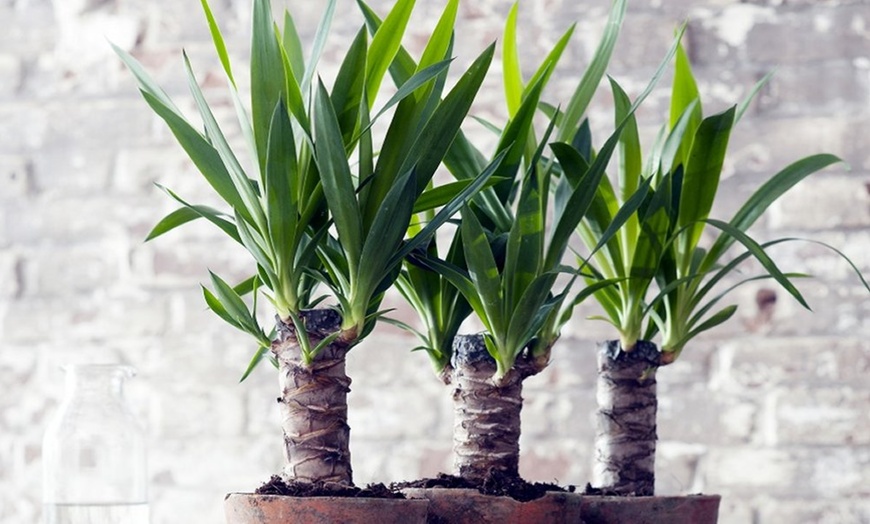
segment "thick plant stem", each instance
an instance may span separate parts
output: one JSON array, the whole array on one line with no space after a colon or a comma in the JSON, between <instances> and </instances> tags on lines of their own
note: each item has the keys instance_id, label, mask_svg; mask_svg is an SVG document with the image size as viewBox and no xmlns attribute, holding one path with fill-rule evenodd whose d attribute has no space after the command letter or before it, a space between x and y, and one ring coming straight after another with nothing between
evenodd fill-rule
<instances>
[{"instance_id":1,"label":"thick plant stem","mask_svg":"<svg viewBox=\"0 0 870 524\"><path fill-rule=\"evenodd\" d=\"M654 343L639 341L630 353L623 351L618 341L610 341L601 345L598 352L598 362L596 432L596 450L594 470L594 482L596 487L609 494L647 496L653 495L655 481L656 415L657 405L655 372L660 363L660 355Z\"/></svg>"},{"instance_id":2,"label":"thick plant stem","mask_svg":"<svg viewBox=\"0 0 870 524\"><path fill-rule=\"evenodd\" d=\"M295 328L292 324L278 321L278 336L271 349L279 364L279 382L282 393L278 400L281 409L285 463L283 474L284 480L290 482L326 482L352 485L352 473L349 449L349 427L347 423L347 395L351 381L346 375L345 360L348 347L340 342L334 342L322 349L310 364L305 364ZM335 310L304 310L300 315L313 348L324 337L340 329L341 317Z\"/></svg>"},{"instance_id":3,"label":"thick plant stem","mask_svg":"<svg viewBox=\"0 0 870 524\"><path fill-rule=\"evenodd\" d=\"M453 450L454 454L454 474L470 480L483 480L491 472L497 472L518 477L520 422L520 414L522 406L522 382L532 372L526 372L521 362L497 384L493 380L496 370L496 363L487 351L482 335L459 335L454 339L453 352L448 377L453 390L454 416Z\"/></svg>"}]
</instances>

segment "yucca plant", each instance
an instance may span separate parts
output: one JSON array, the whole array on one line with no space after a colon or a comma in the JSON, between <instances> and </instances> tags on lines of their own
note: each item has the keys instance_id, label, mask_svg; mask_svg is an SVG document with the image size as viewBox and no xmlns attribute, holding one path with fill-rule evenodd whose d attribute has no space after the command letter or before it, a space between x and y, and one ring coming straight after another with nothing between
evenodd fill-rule
<instances>
[{"instance_id":1,"label":"yucca plant","mask_svg":"<svg viewBox=\"0 0 870 524\"><path fill-rule=\"evenodd\" d=\"M791 279L805 275L782 272L765 250L790 238L758 244L746 231L786 191L811 174L840 161L835 156L823 154L809 156L790 165L766 181L727 223L710 217L732 129L767 78L758 83L743 103L704 118L698 90L686 52L680 46L676 55L669 120L644 164L636 122L630 112L630 99L615 81L611 81L617 121L630 120L620 139L620 160L616 188L604 177L591 208L578 231L588 248L596 250L592 258L595 278L613 281L614 285L597 289L594 295L606 314L598 318L613 324L620 338L603 344L598 353L598 407L594 479L597 487L610 494L654 495L654 468L657 406L655 373L658 367L673 363L691 339L727 321L736 311L735 304L716 309L727 293L748 282L771 277L803 306L809 307ZM764 269L760 275L742 276L723 290L717 287L747 259L753 259ZM637 209L616 234L601 248L598 240L622 209ZM589 146L573 152L574 162L582 165L595 157ZM719 232L709 250L701 240L707 225ZM736 245L744 250L728 260L725 255ZM660 349L651 341L658 334L662 335Z\"/></svg>"},{"instance_id":2,"label":"yucca plant","mask_svg":"<svg viewBox=\"0 0 870 524\"><path fill-rule=\"evenodd\" d=\"M620 127L594 164L570 181L564 177L557 189L551 192L551 178L559 170L553 159L543 157L552 136L558 141L572 138L609 61L624 16L625 1L614 1L609 22L597 53L563 113L551 108L549 126L540 141L535 136L534 122L543 90L573 32L573 26L565 32L527 83L522 80L517 52L518 5L514 5L508 16L503 39L504 87L509 120L502 128L486 123L500 134L495 158L502 158L495 185L482 191L463 211L462 220L443 258L434 242L412 255L396 285L421 318L423 330L402 326L416 333L442 381L452 386L455 411L454 436L454 474L479 482L494 471L518 477L521 394L523 381L548 366L551 350L574 306L595 287L569 297L570 283L557 285L558 274L577 270L560 266L571 235L591 203L611 153L615 150ZM460 135L444 162L459 181L474 177L485 167L485 155ZM457 335L460 325L473 310L486 330L478 335ZM400 83L414 67L400 54L391 71ZM361 2L374 30L380 20ZM559 142L549 145L555 151L568 146ZM548 230L547 222L552 211L553 226Z\"/></svg>"},{"instance_id":3,"label":"yucca plant","mask_svg":"<svg viewBox=\"0 0 870 524\"><path fill-rule=\"evenodd\" d=\"M346 398L350 382L345 371L345 354L368 334L382 314L378 309L384 292L397 276L404 256L421 245L484 184L499 164L488 166L473 180L434 189L429 182L458 131L489 67L494 48L486 49L445 94L453 21L449 8L431 37L419 61L392 97L373 115L382 80L397 53L415 1L398 0L370 41L363 26L346 53L330 92L315 72L338 2L327 1L309 61L303 61L302 47L291 15L285 11L282 30L274 21L269 0L254 0L249 109L241 100L224 42L207 0L201 2L228 82L251 167L244 169L243 152L236 153L218 125L185 57L190 87L206 132L202 133L188 121L131 55L116 49L135 76L145 100L166 123L188 155L229 208L228 212L188 203L167 190L183 206L156 225L149 238L157 237L193 219L206 218L249 251L256 265L253 277L234 287L212 273L211 288L202 287L209 308L229 324L252 335L259 345L242 379L267 355L278 368L285 463L282 477L287 481L352 483ZM257 318L257 297L263 295L271 302L277 315L274 330L264 330ZM405 239L414 214L441 207L412 239ZM375 147L372 128L394 107L383 142ZM254 297L250 306L243 297L249 293Z\"/></svg>"}]
</instances>

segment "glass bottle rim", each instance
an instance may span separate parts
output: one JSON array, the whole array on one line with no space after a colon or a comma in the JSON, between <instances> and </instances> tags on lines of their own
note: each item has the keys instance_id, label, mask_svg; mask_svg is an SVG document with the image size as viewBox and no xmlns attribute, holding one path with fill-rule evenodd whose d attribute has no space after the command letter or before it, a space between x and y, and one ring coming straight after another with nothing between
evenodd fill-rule
<instances>
[{"instance_id":1,"label":"glass bottle rim","mask_svg":"<svg viewBox=\"0 0 870 524\"><path fill-rule=\"evenodd\" d=\"M137 371L135 367L126 364L114 363L68 363L60 365L60 369L67 373L71 372L75 374L79 374L91 372L99 372L103 373L115 371L120 373L126 378L130 378L136 376Z\"/></svg>"}]
</instances>

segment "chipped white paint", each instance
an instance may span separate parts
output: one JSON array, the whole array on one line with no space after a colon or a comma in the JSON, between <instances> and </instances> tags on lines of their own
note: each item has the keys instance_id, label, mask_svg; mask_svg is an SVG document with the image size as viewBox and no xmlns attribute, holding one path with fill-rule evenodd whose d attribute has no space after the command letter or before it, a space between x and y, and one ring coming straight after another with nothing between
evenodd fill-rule
<instances>
[{"instance_id":1,"label":"chipped white paint","mask_svg":"<svg viewBox=\"0 0 870 524\"><path fill-rule=\"evenodd\" d=\"M730 5L724 8L719 16L706 21L713 26L718 37L732 47L739 47L744 45L751 30L760 22L768 22L774 20L775 12L773 8L740 3Z\"/></svg>"}]
</instances>

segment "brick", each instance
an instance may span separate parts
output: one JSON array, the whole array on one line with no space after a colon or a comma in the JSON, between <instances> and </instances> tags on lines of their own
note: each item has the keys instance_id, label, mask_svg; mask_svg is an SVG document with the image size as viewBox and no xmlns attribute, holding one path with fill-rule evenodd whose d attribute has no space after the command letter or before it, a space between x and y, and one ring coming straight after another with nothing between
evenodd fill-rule
<instances>
[{"instance_id":1,"label":"brick","mask_svg":"<svg viewBox=\"0 0 870 524\"><path fill-rule=\"evenodd\" d=\"M852 60L833 59L828 61L794 65L778 68L770 82L758 99L758 111L772 116L821 115L825 116L838 115L848 116L855 111L863 111L866 107L870 78L865 67L860 67ZM817 80L824 77L822 82Z\"/></svg>"},{"instance_id":2,"label":"brick","mask_svg":"<svg viewBox=\"0 0 870 524\"><path fill-rule=\"evenodd\" d=\"M661 436L656 448L656 482L655 491L657 495L686 494L699 492L696 473L699 460L704 451L703 446L662 441Z\"/></svg>"},{"instance_id":3,"label":"brick","mask_svg":"<svg viewBox=\"0 0 870 524\"><path fill-rule=\"evenodd\" d=\"M726 492L733 495L742 494L752 494L761 490L767 493L787 493L790 487L789 479L794 479L799 472L799 468L794 457L784 450L776 449L744 448L721 448L711 450L702 463L701 469L706 489L713 493Z\"/></svg>"},{"instance_id":4,"label":"brick","mask_svg":"<svg viewBox=\"0 0 870 524\"><path fill-rule=\"evenodd\" d=\"M830 524L851 522L860 523L870 521L870 501L859 499L851 499L811 501L789 498L774 499L766 498L759 503L759 523L768 523L785 522Z\"/></svg>"},{"instance_id":5,"label":"brick","mask_svg":"<svg viewBox=\"0 0 870 524\"><path fill-rule=\"evenodd\" d=\"M21 292L21 284L19 276L19 262L14 253L4 251L0 251L0 299L9 299L17 297Z\"/></svg>"},{"instance_id":6,"label":"brick","mask_svg":"<svg viewBox=\"0 0 870 524\"><path fill-rule=\"evenodd\" d=\"M395 387L366 387L359 382L366 380L366 375L359 374L354 381L354 375L350 375L354 383L348 399L348 421L357 437L374 439L378 438L387 439L414 438L430 437L438 435L445 439L450 438L452 423L452 403L448 387L442 387L441 396L406 395L403 389ZM438 383L433 377L432 382ZM377 413L376 417L371 415Z\"/></svg>"},{"instance_id":7,"label":"brick","mask_svg":"<svg viewBox=\"0 0 870 524\"><path fill-rule=\"evenodd\" d=\"M870 447L835 447L828 446L820 448L785 447L775 448L750 448L746 447L713 448L702 460L699 467L707 489L713 492L728 492L737 497L761 492L773 496L797 496L813 497L823 493L825 497L845 497L858 496L864 493L868 475L866 466L870 460Z\"/></svg>"},{"instance_id":8,"label":"brick","mask_svg":"<svg viewBox=\"0 0 870 524\"><path fill-rule=\"evenodd\" d=\"M870 392L845 388L815 388L811 390L800 388L777 391L775 398L775 407L777 442L784 444L831 445L870 445L870 421L866 413L866 406L870 398ZM819 432L820 426L826 429Z\"/></svg>"},{"instance_id":9,"label":"brick","mask_svg":"<svg viewBox=\"0 0 870 524\"><path fill-rule=\"evenodd\" d=\"M0 194L0 202L8 200L18 199L26 197L30 191L31 187L31 163L27 157L19 155L0 155Z\"/></svg>"},{"instance_id":10,"label":"brick","mask_svg":"<svg viewBox=\"0 0 870 524\"><path fill-rule=\"evenodd\" d=\"M584 442L593 442L595 435L594 422L592 416L596 408L594 389L574 389L566 391L554 392L524 388L524 402L522 414L522 433L528 437L538 439L555 438L574 439Z\"/></svg>"},{"instance_id":11,"label":"brick","mask_svg":"<svg viewBox=\"0 0 870 524\"><path fill-rule=\"evenodd\" d=\"M756 428L760 409L757 403L733 398L724 398L716 392L702 386L674 389L659 393L659 405L657 421L657 431L659 439L664 440L696 442L705 442L711 444L734 444L751 441Z\"/></svg>"},{"instance_id":12,"label":"brick","mask_svg":"<svg viewBox=\"0 0 870 524\"><path fill-rule=\"evenodd\" d=\"M764 6L731 3L713 11L700 25L695 57L702 63L728 63L785 64L816 61L828 58L850 58L862 56L860 50L866 48L868 35L859 20L867 17L867 5L820 6L816 8Z\"/></svg>"},{"instance_id":13,"label":"brick","mask_svg":"<svg viewBox=\"0 0 870 524\"><path fill-rule=\"evenodd\" d=\"M22 62L14 55L4 53L0 55L0 86L0 100L10 98L16 94L20 86L22 71Z\"/></svg>"},{"instance_id":14,"label":"brick","mask_svg":"<svg viewBox=\"0 0 870 524\"><path fill-rule=\"evenodd\" d=\"M521 435L520 446L520 473L523 477L537 481L557 483L563 486L574 485L582 489L592 478L591 472L593 456L592 442L578 439L527 439Z\"/></svg>"},{"instance_id":15,"label":"brick","mask_svg":"<svg viewBox=\"0 0 870 524\"><path fill-rule=\"evenodd\" d=\"M860 385L870 364L870 348L862 340L830 337L797 339L787 338L758 341L748 340L731 342L722 346L717 356L713 380L714 386L733 391L762 387L770 389L785 385L795 386L810 385L814 387L851 384Z\"/></svg>"},{"instance_id":16,"label":"brick","mask_svg":"<svg viewBox=\"0 0 870 524\"><path fill-rule=\"evenodd\" d=\"M864 186L865 181L859 178L823 172L810 177L794 187L771 207L769 214L770 227L776 230L789 230L812 231L828 229L866 227L870 224L870 215L867 211L868 194Z\"/></svg>"},{"instance_id":17,"label":"brick","mask_svg":"<svg viewBox=\"0 0 870 524\"><path fill-rule=\"evenodd\" d=\"M754 518L755 512L748 497L729 497L725 496L720 502L719 517L718 524L744 524L750 522L754 522Z\"/></svg>"},{"instance_id":18,"label":"brick","mask_svg":"<svg viewBox=\"0 0 870 524\"><path fill-rule=\"evenodd\" d=\"M91 246L81 245L74 248L60 249L46 249L28 253L22 265L24 285L23 293L29 296L68 296L72 294L89 292L99 288L108 280L118 280L120 266L124 260L126 253L123 245L117 246L108 244Z\"/></svg>"}]
</instances>

